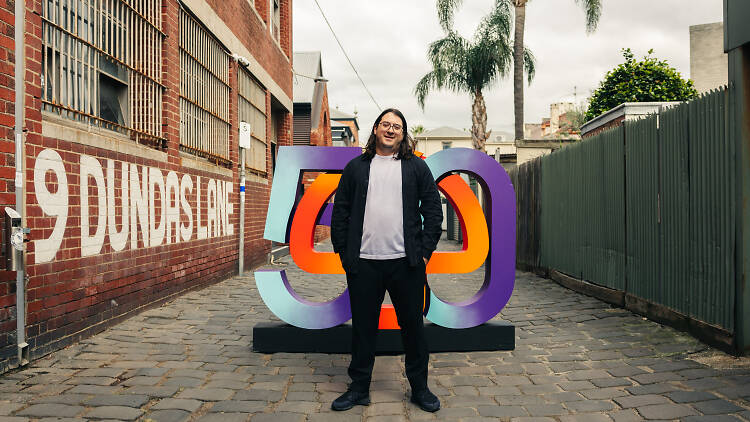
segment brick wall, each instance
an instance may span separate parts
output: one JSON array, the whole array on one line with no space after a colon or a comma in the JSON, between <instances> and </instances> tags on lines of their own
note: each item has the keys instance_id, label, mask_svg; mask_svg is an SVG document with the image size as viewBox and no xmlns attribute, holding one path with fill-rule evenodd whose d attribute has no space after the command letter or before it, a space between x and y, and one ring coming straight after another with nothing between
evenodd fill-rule
<instances>
[{"instance_id":1,"label":"brick wall","mask_svg":"<svg viewBox=\"0 0 750 422\"><path fill-rule=\"evenodd\" d=\"M604 131L615 127L622 126L625 119L624 115L617 118L593 130L582 135L582 138L588 138L599 134Z\"/></svg>"},{"instance_id":2,"label":"brick wall","mask_svg":"<svg viewBox=\"0 0 750 422\"><path fill-rule=\"evenodd\" d=\"M321 111L316 129L311 129L310 140L310 145L321 146L332 146L331 121L330 123L329 105L328 100L327 87L324 87L324 90L322 102Z\"/></svg>"},{"instance_id":3,"label":"brick wall","mask_svg":"<svg viewBox=\"0 0 750 422\"><path fill-rule=\"evenodd\" d=\"M246 0L208 0L207 2L230 28L241 28L234 33L243 43L257 60L263 64L274 80L284 91L288 96L292 97L292 77L287 73L291 65L289 53L284 54L281 47L271 37L267 22L260 21L252 10L252 6ZM269 0L256 0L256 10L264 19L268 19ZM281 19L281 29L286 26L283 13ZM289 46L291 51L291 41L289 40ZM290 11L287 18L291 19Z\"/></svg>"},{"instance_id":4,"label":"brick wall","mask_svg":"<svg viewBox=\"0 0 750 422\"><path fill-rule=\"evenodd\" d=\"M27 74L25 172L25 223L31 230L27 251L27 338L33 359L100 331L142 309L159 304L183 292L221 280L237 272L239 233L239 210L237 126L237 63L230 63L230 134L229 145L231 166L220 166L179 151L179 3L175 0L164 0L162 10L164 38L162 70L164 86L162 116L165 147L158 150L135 143L123 135L41 112L41 0L27 1ZM240 18L255 15L246 0L207 1L277 83L291 98L291 63L258 18ZM11 66L0 66L0 206L14 205L12 180L14 168L12 66L12 5L0 0L0 57L6 57ZM262 239L271 182L271 150L267 149L267 176L255 176L247 181L245 223L245 267L249 269L267 259L271 243ZM15 365L15 273L0 271L0 373ZM291 114L281 112L278 145L291 145ZM271 137L271 94L266 91L268 145ZM282 17L282 29L291 30L289 9ZM288 46L291 50L291 33L287 33Z\"/></svg>"},{"instance_id":5,"label":"brick wall","mask_svg":"<svg viewBox=\"0 0 750 422\"><path fill-rule=\"evenodd\" d=\"M293 56L292 51L292 0L280 0L280 17L281 21L280 36L280 42L282 49L291 62Z\"/></svg>"},{"instance_id":6,"label":"brick wall","mask_svg":"<svg viewBox=\"0 0 750 422\"><path fill-rule=\"evenodd\" d=\"M15 62L14 39L14 5L5 1L0 1L0 167L0 211L7 206L15 206L13 181L14 163L14 144L13 140L14 126L15 99L14 90L14 66ZM4 354L15 353L15 347L7 352L3 352L9 344L15 344L16 311L15 304L15 273L0 270L0 360L4 359ZM5 259L3 254L0 258Z\"/></svg>"}]
</instances>

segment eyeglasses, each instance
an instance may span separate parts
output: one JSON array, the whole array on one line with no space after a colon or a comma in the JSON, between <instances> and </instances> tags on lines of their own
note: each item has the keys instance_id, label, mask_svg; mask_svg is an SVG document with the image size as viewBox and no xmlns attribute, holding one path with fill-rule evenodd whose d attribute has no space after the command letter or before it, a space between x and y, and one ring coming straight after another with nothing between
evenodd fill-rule
<instances>
[{"instance_id":1,"label":"eyeglasses","mask_svg":"<svg viewBox=\"0 0 750 422\"><path fill-rule=\"evenodd\" d=\"M381 120L380 125L383 129L387 130L391 127L395 132L399 132L402 130L402 126L398 124L394 124L387 121L382 121Z\"/></svg>"}]
</instances>

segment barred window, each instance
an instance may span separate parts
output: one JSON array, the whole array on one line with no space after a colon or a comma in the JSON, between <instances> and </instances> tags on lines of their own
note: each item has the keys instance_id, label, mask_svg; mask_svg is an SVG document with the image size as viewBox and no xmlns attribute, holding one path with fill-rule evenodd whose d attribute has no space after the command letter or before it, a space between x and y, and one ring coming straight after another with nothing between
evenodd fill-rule
<instances>
[{"instance_id":1,"label":"barred window","mask_svg":"<svg viewBox=\"0 0 750 422\"><path fill-rule=\"evenodd\" d=\"M252 76L245 68L240 68L239 77L239 120L250 123L251 127L251 146L250 150L246 152L246 164L249 168L262 173L266 173L266 149L267 145L266 136L266 98L264 89Z\"/></svg>"},{"instance_id":2,"label":"barred window","mask_svg":"<svg viewBox=\"0 0 750 422\"><path fill-rule=\"evenodd\" d=\"M222 45L212 36L208 30L181 6L180 15L179 41L180 51L180 149L221 164L229 164L229 136L230 132L229 113L229 69L230 57Z\"/></svg>"},{"instance_id":3,"label":"barred window","mask_svg":"<svg viewBox=\"0 0 750 422\"><path fill-rule=\"evenodd\" d=\"M102 126L129 135L136 141L163 146L162 123L162 96L164 88L161 82L162 42L165 36L161 29L161 0L42 0L42 101L44 110L57 113L65 117Z\"/></svg>"}]
</instances>

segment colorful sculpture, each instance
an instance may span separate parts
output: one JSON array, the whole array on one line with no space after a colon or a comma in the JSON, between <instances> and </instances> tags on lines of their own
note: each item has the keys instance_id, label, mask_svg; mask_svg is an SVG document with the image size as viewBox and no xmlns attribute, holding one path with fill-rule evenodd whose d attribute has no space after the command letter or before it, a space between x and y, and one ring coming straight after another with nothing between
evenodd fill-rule
<instances>
[{"instance_id":1,"label":"colorful sculpture","mask_svg":"<svg viewBox=\"0 0 750 422\"><path fill-rule=\"evenodd\" d=\"M426 159L440 190L456 210L464 233L463 249L457 252L435 252L426 269L428 273L470 273L486 261L485 280L478 292L469 299L454 303L443 301L432 292L425 299L426 318L437 325L450 328L468 328L482 324L497 315L507 303L512 293L515 276L515 193L507 173L494 159L476 150L457 148L442 150ZM327 202L335 192L341 175L329 173L319 175L294 206L300 193L302 172L340 172L349 160L361 154L360 147L279 147L264 236L266 239L289 244L292 259L304 271L314 274L344 274L340 261L336 253L315 251L313 247L315 224L330 225L331 204ZM272 312L282 320L297 327L312 329L330 328L348 321L351 317L349 298L346 290L335 299L325 302L313 302L300 297L289 284L285 271L261 270L255 273L256 283L262 299ZM469 173L478 179L487 195L489 222L485 217L478 200L464 180L453 172ZM398 328L392 305L382 305L380 328Z\"/></svg>"}]
</instances>

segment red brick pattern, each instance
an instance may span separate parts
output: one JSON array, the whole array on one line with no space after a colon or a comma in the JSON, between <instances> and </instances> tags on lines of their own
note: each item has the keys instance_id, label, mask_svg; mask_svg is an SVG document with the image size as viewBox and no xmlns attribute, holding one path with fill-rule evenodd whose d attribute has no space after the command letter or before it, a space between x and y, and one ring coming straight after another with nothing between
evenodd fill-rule
<instances>
[{"instance_id":1,"label":"red brick pattern","mask_svg":"<svg viewBox=\"0 0 750 422\"><path fill-rule=\"evenodd\" d=\"M587 133L582 135L582 138L588 138L599 134L609 129L617 127L622 126L625 120L625 116L621 116L611 121L606 123Z\"/></svg>"},{"instance_id":2,"label":"red brick pattern","mask_svg":"<svg viewBox=\"0 0 750 422\"><path fill-rule=\"evenodd\" d=\"M282 54L275 40L271 37L270 30L266 23L258 20L249 3L244 0L207 0L207 2L230 28L236 29L235 34L252 54L265 68L274 80L288 96L292 98L292 86L291 63L288 55ZM269 2L265 0L256 0L256 11L267 20ZM284 21L282 16L281 29L289 24Z\"/></svg>"},{"instance_id":3,"label":"red brick pattern","mask_svg":"<svg viewBox=\"0 0 750 422\"><path fill-rule=\"evenodd\" d=\"M14 115L15 111L14 74L15 53L14 46L14 4L4 0L0 0L0 209L15 205L13 180L14 176ZM0 348L15 341L15 297L15 272L0 271ZM0 355L0 360L4 358Z\"/></svg>"},{"instance_id":4,"label":"red brick pattern","mask_svg":"<svg viewBox=\"0 0 750 422\"><path fill-rule=\"evenodd\" d=\"M27 337L33 359L102 330L144 307L153 306L187 290L218 281L237 271L239 231L239 179L237 143L237 63L232 63L230 69L230 158L233 164L231 176L184 166L179 147L179 4L177 0L164 0L162 4L163 30L166 34L163 43L163 131L166 142L166 160L146 158L152 154L133 155L42 136L41 89L41 0L28 0L26 22L27 62L26 85L25 214L32 241L51 237L57 219L44 212L35 189L34 172L38 154L48 149L59 154L68 186L66 226L59 248L51 262L37 262L36 242L28 243L27 264ZM208 208L216 204L206 198L210 178L232 188L226 196L232 212L225 217L234 232L222 231L207 239L197 240L197 226L188 242L179 237L179 226L188 224L188 213L181 209L177 227L172 227L170 236L157 246L145 245L141 225L136 218L137 231L130 233L123 249L119 251L110 240L108 227L100 252L91 256L82 256L81 200L88 197L90 234L98 228L99 194L94 177L88 177L88 195L81 191L81 161L83 156L94 157L102 168L107 185L114 182L115 230L122 230L131 223L124 219L121 172L123 162L141 174L149 168L166 178L172 171L180 181L185 175L194 185L184 198L192 206L191 217L197 219L197 206L200 201L201 225L206 225ZM282 89L291 97L292 71L287 55L291 55L291 0L281 0L282 53L263 23L259 21L246 0L207 1ZM14 176L13 106L13 2L0 0L0 206L15 206L12 181ZM247 182L245 230L245 269L263 262L270 251L270 242L262 239L271 184L271 149L267 148L268 178L265 182L251 181ZM15 364L15 272L0 271L0 373ZM292 145L292 115L284 111L279 118L278 145ZM164 196L156 190L153 213L156 222L167 215L166 201L171 199L169 189ZM60 181L51 170L44 177L43 186L53 195L60 187ZM113 179L107 173L108 159L116 166ZM271 95L266 92L266 112L271 115ZM270 147L271 121L269 117L267 130ZM137 244L133 247L130 239L135 233ZM201 192L199 199L197 189L199 176Z\"/></svg>"}]
</instances>

